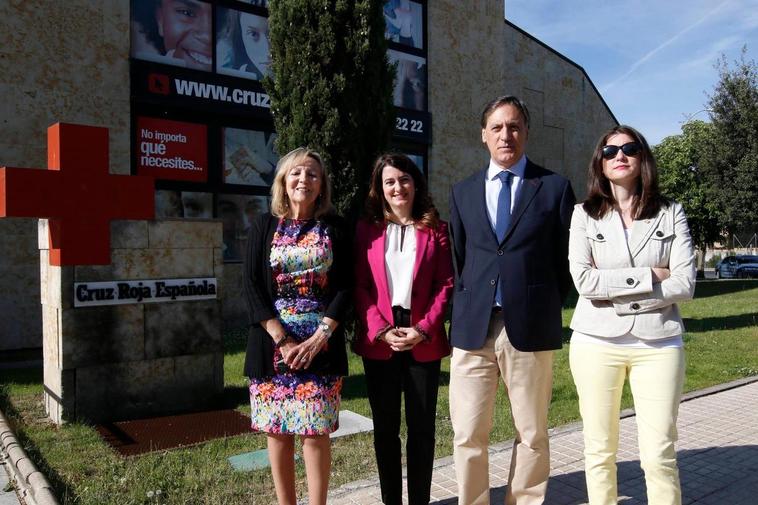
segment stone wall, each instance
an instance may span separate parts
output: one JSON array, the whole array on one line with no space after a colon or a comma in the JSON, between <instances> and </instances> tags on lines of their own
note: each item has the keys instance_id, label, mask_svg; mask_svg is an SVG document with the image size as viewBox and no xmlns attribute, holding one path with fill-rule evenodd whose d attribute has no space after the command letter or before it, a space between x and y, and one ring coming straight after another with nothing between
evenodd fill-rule
<instances>
[{"instance_id":1,"label":"stone wall","mask_svg":"<svg viewBox=\"0 0 758 505\"><path fill-rule=\"evenodd\" d=\"M56 122L68 122L110 128L110 172L116 174L129 174L130 97L129 82L129 2L122 0L103 0L96 2L81 0L11 0L3 2L3 14L0 18L0 150L0 166L45 168L47 163L47 127ZM11 319L0 327L0 350L40 347L41 343L41 323L36 219L1 219L0 224L0 311ZM20 282L9 282L15 277Z\"/></svg>"},{"instance_id":2,"label":"stone wall","mask_svg":"<svg viewBox=\"0 0 758 505\"><path fill-rule=\"evenodd\" d=\"M3 317L3 322L0 326L0 351L7 349L20 349L41 346L41 319L39 291L40 277L36 230L36 220L12 218L0 219L0 313Z\"/></svg>"},{"instance_id":3,"label":"stone wall","mask_svg":"<svg viewBox=\"0 0 758 505\"><path fill-rule=\"evenodd\" d=\"M48 261L47 220L40 220L39 238L43 336L45 403L48 414L57 423L77 418L103 422L202 409L212 406L223 388L223 344L221 330L221 298L224 293L221 228L221 222L155 221L114 221L111 226L111 265L51 267ZM187 301L74 308L74 282L84 282L198 277L216 277L220 289L216 300Z\"/></svg>"},{"instance_id":4,"label":"stone wall","mask_svg":"<svg viewBox=\"0 0 758 505\"><path fill-rule=\"evenodd\" d=\"M514 94L527 102L531 116L527 155L534 161L569 178L579 199L585 194L586 167L597 139L604 130L616 124L616 120L583 69L512 24L503 20L503 4L498 0L485 0L466 4L465 11L458 0L435 0L428 3L429 103L433 126L433 142L430 152L430 189L443 216L448 216L448 198L450 186L487 165L488 152L481 142L480 113L485 103L499 95Z\"/></svg>"}]
</instances>

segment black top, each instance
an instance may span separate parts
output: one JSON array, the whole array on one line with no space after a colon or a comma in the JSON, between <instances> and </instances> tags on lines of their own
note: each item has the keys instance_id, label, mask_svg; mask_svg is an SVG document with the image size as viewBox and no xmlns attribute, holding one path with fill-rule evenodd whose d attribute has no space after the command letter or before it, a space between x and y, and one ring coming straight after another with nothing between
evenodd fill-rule
<instances>
[{"instance_id":1,"label":"black top","mask_svg":"<svg viewBox=\"0 0 758 505\"><path fill-rule=\"evenodd\" d=\"M278 317L274 304L276 290L269 258L273 237L280 219L268 213L256 217L250 228L244 265L244 282L245 296L251 325L248 340L243 374L251 378L260 378L274 375L273 360L274 347L272 338L261 325L262 321ZM332 243L333 263L327 275L328 287L325 315L341 323L337 328L328 341L328 349L323 359L318 360L319 373L339 375L348 375L343 325L351 304L352 273L351 242L347 234L347 227L343 219L335 215L320 217L321 222L325 224Z\"/></svg>"}]
</instances>

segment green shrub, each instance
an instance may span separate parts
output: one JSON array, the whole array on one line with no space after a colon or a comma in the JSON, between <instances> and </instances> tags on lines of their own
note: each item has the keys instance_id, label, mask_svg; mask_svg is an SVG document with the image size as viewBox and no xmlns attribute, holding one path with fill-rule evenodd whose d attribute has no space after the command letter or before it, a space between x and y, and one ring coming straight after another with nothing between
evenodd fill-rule
<instances>
[{"instance_id":1,"label":"green shrub","mask_svg":"<svg viewBox=\"0 0 758 505\"><path fill-rule=\"evenodd\" d=\"M270 96L275 127L278 134L277 149L282 154L300 146L308 146L320 152L331 171L335 206L345 216L353 217L361 207L367 193L371 164L376 155L388 148L394 117L392 97L394 72L387 59L387 46L381 0L278 0L269 3L269 21L273 76L263 81Z\"/></svg>"}]
</instances>

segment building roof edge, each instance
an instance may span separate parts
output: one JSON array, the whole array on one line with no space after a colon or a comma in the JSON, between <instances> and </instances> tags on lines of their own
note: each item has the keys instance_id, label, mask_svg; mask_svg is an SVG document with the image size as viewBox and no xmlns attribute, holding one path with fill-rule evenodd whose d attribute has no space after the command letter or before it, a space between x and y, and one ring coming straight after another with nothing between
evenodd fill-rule
<instances>
[{"instance_id":1,"label":"building roof edge","mask_svg":"<svg viewBox=\"0 0 758 505\"><path fill-rule=\"evenodd\" d=\"M618 126L619 122L615 115L583 67L556 50L539 39L508 20L504 18L505 24L513 28L526 37L536 42L543 47L576 68L580 70L592 87L610 115Z\"/></svg>"}]
</instances>

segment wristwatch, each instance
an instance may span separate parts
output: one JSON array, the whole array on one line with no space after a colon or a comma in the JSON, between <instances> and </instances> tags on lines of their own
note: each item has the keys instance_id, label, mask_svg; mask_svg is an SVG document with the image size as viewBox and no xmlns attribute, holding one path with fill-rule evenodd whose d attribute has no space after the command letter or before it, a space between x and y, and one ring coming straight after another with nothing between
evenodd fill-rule
<instances>
[{"instance_id":1,"label":"wristwatch","mask_svg":"<svg viewBox=\"0 0 758 505\"><path fill-rule=\"evenodd\" d=\"M332 333L333 333L330 327L327 323L322 321L319 325L318 327L327 338L327 339L331 337Z\"/></svg>"}]
</instances>

